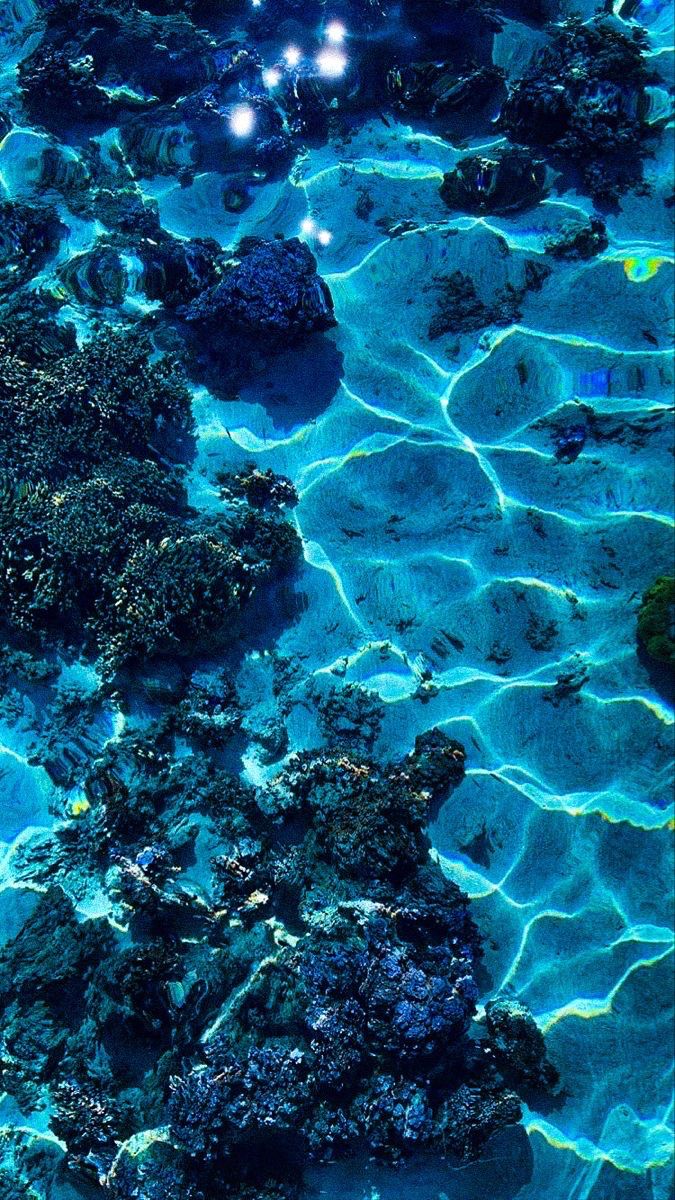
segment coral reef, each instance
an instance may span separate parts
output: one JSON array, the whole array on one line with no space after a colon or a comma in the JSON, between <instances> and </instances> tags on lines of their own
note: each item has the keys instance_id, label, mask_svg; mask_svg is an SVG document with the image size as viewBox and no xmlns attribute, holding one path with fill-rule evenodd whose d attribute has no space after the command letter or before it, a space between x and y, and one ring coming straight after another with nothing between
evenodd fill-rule
<instances>
[{"instance_id":1,"label":"coral reef","mask_svg":"<svg viewBox=\"0 0 675 1200\"><path fill-rule=\"evenodd\" d=\"M596 200L614 200L628 188L639 183L649 132L645 119L645 88L652 78L645 59L645 35L638 25L626 30L602 14L587 22L578 17L569 18L532 60L524 75L513 85L502 110L501 125L512 141L546 149L556 160L579 173L584 186Z\"/></svg>"},{"instance_id":2,"label":"coral reef","mask_svg":"<svg viewBox=\"0 0 675 1200\"><path fill-rule=\"evenodd\" d=\"M297 534L278 514L249 507L229 517L197 518L187 507L182 481L181 457L190 434L190 395L176 363L166 357L151 363L149 340L133 333L104 332L74 351L49 350L50 323L37 324L48 361L32 367L12 344L12 324L8 329L0 395L0 449L4 463L0 594L6 619L16 629L53 639L72 638L99 654L106 671L171 650L188 651L225 628L260 583L291 570L299 554Z\"/></svg>"},{"instance_id":3,"label":"coral reef","mask_svg":"<svg viewBox=\"0 0 675 1200\"><path fill-rule=\"evenodd\" d=\"M238 247L236 263L231 264L220 283L211 291L203 294L187 308L186 317L188 321L208 326L222 325L241 334L262 334L273 341L296 339L311 332L325 330L335 324L332 301L328 287L316 272L316 260L306 245L296 238L280 241L267 241L257 238L249 238Z\"/></svg>"},{"instance_id":4,"label":"coral reef","mask_svg":"<svg viewBox=\"0 0 675 1200\"><path fill-rule=\"evenodd\" d=\"M486 1006L486 1021L490 1043L500 1068L519 1085L548 1090L558 1082L558 1074L555 1068L547 1059L544 1039L528 1009L520 1001L513 999L490 1001Z\"/></svg>"},{"instance_id":5,"label":"coral reef","mask_svg":"<svg viewBox=\"0 0 675 1200\"><path fill-rule=\"evenodd\" d=\"M63 229L56 210L52 206L5 201L0 204L0 262L3 272L0 293L15 290L17 286L25 283L39 271L58 248Z\"/></svg>"},{"instance_id":6,"label":"coral reef","mask_svg":"<svg viewBox=\"0 0 675 1200\"><path fill-rule=\"evenodd\" d=\"M472 1160L495 1131L519 1119L519 1101L500 1082L495 1063L529 1083L552 1084L537 1027L522 1007L489 1009L494 1060L467 1036L478 995L474 974L482 949L464 897L429 858L425 830L430 804L445 798L464 776L464 749L437 728L420 735L407 758L386 767L346 751L330 750L295 754L262 792L244 786L202 751L176 759L176 736L214 745L184 714L181 699L172 718L144 735L126 733L94 759L85 781L89 810L61 830L58 855L62 862L108 873L134 939L123 939L102 919L81 921L59 885L53 884L0 957L0 1001L4 1018L3 1087L21 1103L40 1107L50 1098L52 1131L64 1142L69 1167L112 1196L154 1195L161 1183L172 1197L211 1194L215 1186L228 1196L295 1194L305 1163L343 1157L359 1143L390 1163L424 1149ZM183 877L195 847L209 829L218 836L209 885L198 894ZM151 1126L165 1130L161 1140L128 1157L123 1146ZM192 676L187 695L194 699L217 682Z\"/></svg>"}]
</instances>

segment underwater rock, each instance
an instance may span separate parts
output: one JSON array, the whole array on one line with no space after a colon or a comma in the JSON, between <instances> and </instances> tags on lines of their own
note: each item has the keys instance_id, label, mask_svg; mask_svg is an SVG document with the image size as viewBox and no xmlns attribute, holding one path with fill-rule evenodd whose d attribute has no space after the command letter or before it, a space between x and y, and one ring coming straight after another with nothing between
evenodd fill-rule
<instances>
[{"instance_id":1,"label":"underwater rock","mask_svg":"<svg viewBox=\"0 0 675 1200\"><path fill-rule=\"evenodd\" d=\"M613 200L640 180L648 130L644 117L646 84L652 79L643 55L646 47L644 32L638 25L628 29L602 14L585 23L580 17L568 18L534 56L524 75L511 87L499 121L512 141L545 149L581 176L585 189L598 199Z\"/></svg>"},{"instance_id":2,"label":"underwater rock","mask_svg":"<svg viewBox=\"0 0 675 1200\"><path fill-rule=\"evenodd\" d=\"M429 326L428 335L431 341L448 333L462 334L476 332L490 325L502 326L512 324L520 319L522 305L528 293L540 291L552 271L547 264L534 259L525 259L521 284L507 283L484 301L478 294L474 282L469 275L457 270L446 276L435 276L432 285L438 294L437 305Z\"/></svg>"},{"instance_id":3,"label":"underwater rock","mask_svg":"<svg viewBox=\"0 0 675 1200\"><path fill-rule=\"evenodd\" d=\"M189 429L190 396L173 360L148 361L148 343L139 336L107 333L98 336L73 353L55 356L47 369L38 370L17 359L5 359L0 397L0 444L9 478L0 515L2 532L0 592L7 619L18 628L59 639L68 634L99 652L108 670L113 672L128 659L144 659L170 647L186 649L224 628L262 581L292 570L300 552L296 531L278 516L247 507L228 518L198 521L186 509L179 466L169 464L161 450L174 451Z\"/></svg>"},{"instance_id":4,"label":"underwater rock","mask_svg":"<svg viewBox=\"0 0 675 1200\"><path fill-rule=\"evenodd\" d=\"M64 50L42 43L30 56L19 64L19 80L26 106L33 117L39 121L48 120L50 115L67 107L72 115L108 117L114 112L114 105L108 93L98 85L93 60L90 55L71 55Z\"/></svg>"},{"instance_id":5,"label":"underwater rock","mask_svg":"<svg viewBox=\"0 0 675 1200\"><path fill-rule=\"evenodd\" d=\"M0 263L3 273L0 292L10 291L25 283L43 268L45 264L57 249L64 230L55 208L44 205L31 205L14 202L1 202L0 207Z\"/></svg>"},{"instance_id":6,"label":"underwater rock","mask_svg":"<svg viewBox=\"0 0 675 1200\"><path fill-rule=\"evenodd\" d=\"M472 213L488 213L505 214L535 206L545 196L547 172L543 161L533 157L521 147L499 148L490 155L474 155L461 159L453 171L445 174L440 194L448 207Z\"/></svg>"},{"instance_id":7,"label":"underwater rock","mask_svg":"<svg viewBox=\"0 0 675 1200\"><path fill-rule=\"evenodd\" d=\"M146 109L159 101L172 100L205 84L215 73L212 40L196 29L185 14L177 12L152 15L129 0L63 0L47 5L44 39L20 67L20 79L29 107L48 125L62 122L64 113L87 118L106 118L122 109Z\"/></svg>"},{"instance_id":8,"label":"underwater rock","mask_svg":"<svg viewBox=\"0 0 675 1200\"><path fill-rule=\"evenodd\" d=\"M176 175L189 177L198 169L199 149L196 136L185 124L177 122L175 115L171 123L157 119L150 124L147 120L125 121L120 131L120 140L125 161L136 178L151 177L158 174Z\"/></svg>"},{"instance_id":9,"label":"underwater rock","mask_svg":"<svg viewBox=\"0 0 675 1200\"><path fill-rule=\"evenodd\" d=\"M343 877L387 878L391 870L401 877L424 859L426 848L424 829L428 801L409 787L401 788L396 775L384 774L372 763L362 761L343 751L327 751L323 753L302 752L293 756L275 781L267 802L273 815L295 813L297 818L311 818L311 826L318 839L315 853L337 867Z\"/></svg>"},{"instance_id":10,"label":"underwater rock","mask_svg":"<svg viewBox=\"0 0 675 1200\"><path fill-rule=\"evenodd\" d=\"M100 244L95 249L73 256L57 269L58 293L84 306L101 307L120 305L124 300L129 282L127 271L120 253L111 245Z\"/></svg>"},{"instance_id":11,"label":"underwater rock","mask_svg":"<svg viewBox=\"0 0 675 1200\"><path fill-rule=\"evenodd\" d=\"M486 1004L486 1021L490 1044L500 1068L518 1084L549 1091L558 1081L559 1077L557 1070L547 1059L544 1039L529 1009L521 1002L515 999L499 999Z\"/></svg>"},{"instance_id":12,"label":"underwater rock","mask_svg":"<svg viewBox=\"0 0 675 1200\"><path fill-rule=\"evenodd\" d=\"M210 672L194 672L185 693L172 714L172 723L176 731L200 744L211 746L225 745L241 727L243 715L232 680L225 670Z\"/></svg>"},{"instance_id":13,"label":"underwater rock","mask_svg":"<svg viewBox=\"0 0 675 1200\"><path fill-rule=\"evenodd\" d=\"M605 251L609 244L605 223L601 218L593 216L586 222L572 220L563 224L555 237L548 238L545 243L545 251L556 259L587 260Z\"/></svg>"},{"instance_id":14,"label":"underwater rock","mask_svg":"<svg viewBox=\"0 0 675 1200\"><path fill-rule=\"evenodd\" d=\"M43 727L39 737L30 754L29 762L42 764L52 780L61 787L72 787L79 783L86 764L98 751L103 738L101 717L106 711L106 705L96 692L86 692L75 686L62 686L56 689L53 701L45 707Z\"/></svg>"},{"instance_id":15,"label":"underwater rock","mask_svg":"<svg viewBox=\"0 0 675 1200\"><path fill-rule=\"evenodd\" d=\"M663 575L657 578L646 591L643 596L638 613L637 631L639 640L651 658L662 663L675 664L675 577Z\"/></svg>"},{"instance_id":16,"label":"underwater rock","mask_svg":"<svg viewBox=\"0 0 675 1200\"><path fill-rule=\"evenodd\" d=\"M114 180L107 180L93 188L91 196L91 213L108 228L126 235L133 235L141 240L160 237L160 223L158 207L155 201L149 200L141 194L136 185L127 180L122 184L116 185Z\"/></svg>"},{"instance_id":17,"label":"underwater rock","mask_svg":"<svg viewBox=\"0 0 675 1200\"><path fill-rule=\"evenodd\" d=\"M56 298L95 308L118 306L130 300L129 310L137 303L145 304L143 297L172 311L183 305L188 304L220 279L223 253L219 244L211 238L179 239L160 229L156 207L144 204L139 195L128 190L113 199L109 190L99 189L93 199L92 210L96 217L116 227L113 233L97 240L91 248L73 255L58 267L51 291Z\"/></svg>"},{"instance_id":18,"label":"underwater rock","mask_svg":"<svg viewBox=\"0 0 675 1200\"><path fill-rule=\"evenodd\" d=\"M89 980L100 960L112 947L114 939L106 923L92 921L78 922L72 903L59 886L52 886L45 892L15 938L0 949L0 1003L5 1009L9 1001L18 1001L19 1008L37 1001L44 1003L58 1024L68 1026L69 1007L83 994Z\"/></svg>"},{"instance_id":19,"label":"underwater rock","mask_svg":"<svg viewBox=\"0 0 675 1200\"><path fill-rule=\"evenodd\" d=\"M107 205L106 217L118 220L121 228L140 235L134 242L118 233L107 239L100 239L93 248L70 257L56 272L57 282L53 290L60 299L66 298L87 307L118 306L140 292L149 300L159 302L170 310L189 303L206 289L215 285L220 276L221 247L212 239L178 239L160 230L154 209L135 209L126 215L118 209L114 216Z\"/></svg>"},{"instance_id":20,"label":"underwater rock","mask_svg":"<svg viewBox=\"0 0 675 1200\"><path fill-rule=\"evenodd\" d=\"M298 496L295 487L287 477L274 474L270 469L262 470L253 463L249 463L236 472L219 472L216 477L220 488L221 498L225 500L244 500L253 506L260 509L278 511L283 508L294 507L298 502Z\"/></svg>"},{"instance_id":21,"label":"underwater rock","mask_svg":"<svg viewBox=\"0 0 675 1200\"><path fill-rule=\"evenodd\" d=\"M439 1119L442 1142L445 1147L464 1161L475 1160L493 1134L505 1126L515 1124L521 1117L521 1108L517 1096L512 1092L490 1085L479 1088L462 1083L449 1100L444 1103Z\"/></svg>"},{"instance_id":22,"label":"underwater rock","mask_svg":"<svg viewBox=\"0 0 675 1200\"><path fill-rule=\"evenodd\" d=\"M403 111L421 112L430 117L442 116L447 113L464 112L486 104L496 93L504 78L503 70L490 66L478 66L459 74L454 63L437 62L414 63L401 67L393 67L387 78L387 86L395 106Z\"/></svg>"},{"instance_id":23,"label":"underwater rock","mask_svg":"<svg viewBox=\"0 0 675 1200\"><path fill-rule=\"evenodd\" d=\"M349 683L341 687L333 687L322 697L318 701L318 722L322 735L327 743L361 748L367 751L371 750L378 738L386 710L376 694L359 684Z\"/></svg>"},{"instance_id":24,"label":"underwater rock","mask_svg":"<svg viewBox=\"0 0 675 1200\"><path fill-rule=\"evenodd\" d=\"M192 1156L200 1155L206 1162L211 1156L226 1159L236 1149L249 1148L249 1153L262 1142L266 1153L284 1154L288 1134L298 1129L310 1109L310 1095L307 1083L308 1065L300 1050L271 1047L251 1048L244 1060L237 1059L225 1041L215 1041L209 1049L209 1065L173 1082L169 1106L172 1133L179 1144Z\"/></svg>"},{"instance_id":25,"label":"underwater rock","mask_svg":"<svg viewBox=\"0 0 675 1200\"><path fill-rule=\"evenodd\" d=\"M235 263L225 270L222 281L191 304L185 311L186 320L208 327L218 324L231 330L264 338L266 344L298 339L312 332L326 330L335 325L332 299L328 286L318 274L316 261L310 250L297 238L270 241L258 238L247 238L238 248Z\"/></svg>"},{"instance_id":26,"label":"underwater rock","mask_svg":"<svg viewBox=\"0 0 675 1200\"><path fill-rule=\"evenodd\" d=\"M286 727L281 719L272 717L257 726L250 728L249 733L251 738L259 748L260 761L266 765L276 762L285 756L289 747L289 735Z\"/></svg>"},{"instance_id":27,"label":"underwater rock","mask_svg":"<svg viewBox=\"0 0 675 1200\"><path fill-rule=\"evenodd\" d=\"M357 1129L365 1139L369 1150L380 1158L394 1162L403 1154L428 1147L432 1141L434 1130L434 1114L423 1089L412 1082L399 1080L391 1075L381 1075L374 1079L367 1093L360 1096L354 1106L354 1119Z\"/></svg>"},{"instance_id":28,"label":"underwater rock","mask_svg":"<svg viewBox=\"0 0 675 1200\"><path fill-rule=\"evenodd\" d=\"M405 759L383 770L372 761L342 750L294 754L266 793L265 808L275 820L289 821L308 837L312 856L329 864L339 872L347 896L355 891L349 880L370 879L372 887L384 895L395 879L398 888L397 907L410 910L405 920L414 928L424 920L411 899L405 900L405 880L412 875L419 893L418 902L430 920L438 902L443 912L443 900L432 890L427 894L428 879L423 870L427 846L425 828L431 804L437 804L463 778L463 747L438 729L419 737L416 747Z\"/></svg>"},{"instance_id":29,"label":"underwater rock","mask_svg":"<svg viewBox=\"0 0 675 1200\"><path fill-rule=\"evenodd\" d=\"M285 80L280 94L279 101L286 115L288 125L294 136L300 138L325 139L328 135L331 116L335 117L335 110L332 110L321 86L321 82L314 77L295 72Z\"/></svg>"},{"instance_id":30,"label":"underwater rock","mask_svg":"<svg viewBox=\"0 0 675 1200\"><path fill-rule=\"evenodd\" d=\"M429 326L428 335L431 341L449 332L454 333L474 332L483 329L492 322L493 314L491 310L479 297L471 277L456 269L450 276L436 278L434 282L440 293L436 309Z\"/></svg>"},{"instance_id":31,"label":"underwater rock","mask_svg":"<svg viewBox=\"0 0 675 1200\"><path fill-rule=\"evenodd\" d=\"M163 232L144 239L137 248L143 267L140 285L148 299L160 301L170 310L189 303L206 290L214 286L220 277L223 254L220 246L213 238L178 239Z\"/></svg>"},{"instance_id":32,"label":"underwater rock","mask_svg":"<svg viewBox=\"0 0 675 1200\"><path fill-rule=\"evenodd\" d=\"M432 804L443 799L462 782L465 774L466 753L462 744L448 735L437 726L416 736L413 749L404 761L404 766L408 773L413 787L417 790L428 793Z\"/></svg>"}]
</instances>

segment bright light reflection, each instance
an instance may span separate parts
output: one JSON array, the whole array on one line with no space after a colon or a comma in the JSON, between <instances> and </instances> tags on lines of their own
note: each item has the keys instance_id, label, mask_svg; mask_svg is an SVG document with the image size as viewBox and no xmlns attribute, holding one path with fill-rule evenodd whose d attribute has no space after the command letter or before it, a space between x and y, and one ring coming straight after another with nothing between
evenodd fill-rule
<instances>
[{"instance_id":1,"label":"bright light reflection","mask_svg":"<svg viewBox=\"0 0 675 1200\"><path fill-rule=\"evenodd\" d=\"M248 137L253 131L255 123L255 113L252 107L248 105L238 105L232 110L229 120L230 130L238 137Z\"/></svg>"},{"instance_id":2,"label":"bright light reflection","mask_svg":"<svg viewBox=\"0 0 675 1200\"><path fill-rule=\"evenodd\" d=\"M293 67L297 66L302 59L302 52L298 47L291 45L285 49L283 56L288 66Z\"/></svg>"},{"instance_id":3,"label":"bright light reflection","mask_svg":"<svg viewBox=\"0 0 675 1200\"><path fill-rule=\"evenodd\" d=\"M281 72L276 68L268 68L263 71L263 81L266 87L273 88L277 86L281 78Z\"/></svg>"},{"instance_id":4,"label":"bright light reflection","mask_svg":"<svg viewBox=\"0 0 675 1200\"><path fill-rule=\"evenodd\" d=\"M316 222L311 218L307 217L302 221L300 226L301 232L307 236L312 236L316 231Z\"/></svg>"},{"instance_id":5,"label":"bright light reflection","mask_svg":"<svg viewBox=\"0 0 675 1200\"><path fill-rule=\"evenodd\" d=\"M344 41L347 32L345 26L339 21L334 20L328 24L325 31L327 40L335 44L340 44Z\"/></svg>"},{"instance_id":6,"label":"bright light reflection","mask_svg":"<svg viewBox=\"0 0 675 1200\"><path fill-rule=\"evenodd\" d=\"M316 58L316 64L321 75L330 78L337 78L343 74L347 65L347 59L344 53L340 50L334 47L327 47L319 52Z\"/></svg>"},{"instance_id":7,"label":"bright light reflection","mask_svg":"<svg viewBox=\"0 0 675 1200\"><path fill-rule=\"evenodd\" d=\"M318 242L323 246L329 245L332 240L333 236L331 232L327 230L319 230L317 237Z\"/></svg>"}]
</instances>

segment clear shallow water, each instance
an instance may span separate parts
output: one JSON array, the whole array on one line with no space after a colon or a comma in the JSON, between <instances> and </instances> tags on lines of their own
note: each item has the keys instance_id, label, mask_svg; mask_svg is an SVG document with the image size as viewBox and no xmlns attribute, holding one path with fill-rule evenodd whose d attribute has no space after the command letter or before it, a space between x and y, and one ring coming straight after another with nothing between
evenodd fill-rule
<instances>
[{"instance_id":1,"label":"clear shallow water","mask_svg":"<svg viewBox=\"0 0 675 1200\"><path fill-rule=\"evenodd\" d=\"M211 236L230 246L246 233L296 235L307 216L333 235L325 248L307 235L334 297L338 327L317 346L283 359L229 404L196 387L197 455L189 486L192 503L206 509L217 504L214 472L248 458L293 478L301 497L296 517L306 562L285 630L269 646L297 667L296 703L288 720L291 750L316 745L319 735L305 686L355 681L378 693L387 710L377 752L396 755L433 723L460 739L468 750L468 776L431 828L434 849L444 869L471 897L486 944L481 1003L509 987L532 1008L563 1080L562 1095L523 1119L534 1156L534 1176L518 1200L666 1200L672 1193L672 711L636 651L635 618L641 593L672 559L671 358L668 334L672 313L672 210L664 206L673 143L667 131L657 158L645 166L653 193L628 199L607 219L610 247L589 263L558 263L541 292L528 294L516 325L432 341L426 336L436 300L431 281L443 269L469 269L481 294L520 281L524 259L542 256L545 238L565 217L592 210L588 198L565 192L516 217L480 219L449 215L437 198L442 176L464 152L416 127L373 121L345 145L311 151L297 162L288 180L261 188L243 218L222 212L217 175L200 175L186 188L162 177L142 185L158 201L163 228L182 236ZM50 824L61 802L43 770L27 764L20 726L1 733L2 835L5 842L0 913L8 937L18 926L23 900L12 869L18 849ZM580 401L593 407L605 430L627 431L611 441L591 438L575 463L558 463L553 454L554 422L573 423ZM30 194L31 131L0 143L0 176L9 195ZM244 665L238 682L253 711L272 711L270 658L255 653ZM412 1182L373 1183L354 1172L323 1191L359 1200L374 1186L386 1200L413 1195ZM498 40L497 60L515 73L529 32L511 22ZM653 54L667 59L672 35L662 10L652 23L644 5ZM97 230L70 220L62 257L88 248ZM561 673L572 671L585 681L578 691L560 700L553 690ZM11 4L4 20L20 29L32 6ZM250 752L244 768L256 783L269 770ZM392 239L375 222L382 217L411 226ZM363 187L374 203L367 220L353 211ZM420 1198L441 1196L440 1184L422 1181ZM75 308L67 313L86 331L90 315Z\"/></svg>"}]
</instances>

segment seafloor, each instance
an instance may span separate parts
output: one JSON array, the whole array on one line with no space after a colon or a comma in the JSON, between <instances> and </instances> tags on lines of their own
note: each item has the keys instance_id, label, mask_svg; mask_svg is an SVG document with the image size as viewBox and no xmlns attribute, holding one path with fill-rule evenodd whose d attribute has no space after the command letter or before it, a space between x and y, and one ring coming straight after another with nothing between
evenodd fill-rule
<instances>
[{"instance_id":1,"label":"seafloor","mask_svg":"<svg viewBox=\"0 0 675 1200\"><path fill-rule=\"evenodd\" d=\"M127 188L157 205L162 229L180 239L211 238L230 251L246 236L300 238L309 246L333 298L336 325L253 356L234 384L214 359L186 360L195 426L195 448L186 454L189 503L199 515L220 513L225 502L216 475L251 464L291 479L299 500L286 514L302 539L302 561L230 646L196 652L190 664L211 673L226 664L243 714L227 751L228 767L263 788L295 751L350 743L325 698L351 696L359 751L382 761L402 759L422 732L437 726L466 749L466 777L429 820L433 857L467 895L483 942L475 1020L480 1031L487 1001L503 994L523 1001L534 1015L561 1081L552 1091L522 1096L528 1147L509 1175L508 1154L459 1165L427 1159L392 1169L363 1154L307 1173L308 1193L347 1200L496 1200L668 1200L672 1195L672 713L665 667L649 656L635 634L641 597L672 563L672 125L666 113L672 66L672 12L658 0L614 4L615 28L647 30L644 55L650 69L647 147L623 147L642 177L601 196L544 155L550 179L537 202L510 212L464 211L443 201L438 189L461 158L508 144L489 107L476 122L471 101L449 123L392 103L391 97L341 124L341 87L324 133L295 140L287 169L266 174L230 159L180 171L180 145L145 147L128 170ZM78 915L132 937L114 874L120 859L57 858L55 832L91 819L85 771L126 729L149 719L133 683L99 667L96 648L57 647L58 613L28 633L3 594L8 646L52 664L38 687L27 670L4 670L0 733L0 932L9 946L52 882L74 901ZM53 93L40 109L39 78L28 104L16 67L40 46L49 2L7 0L0 7L0 202L54 204L63 228L36 272L23 275L7 252L3 304L16 286L52 299L59 324L74 324L79 343L109 325L148 327L158 351L181 352L181 335L161 325L161 302L142 291L142 266L127 240L112 283L94 245L119 227L69 193L78 158L92 168L92 137L106 162L119 164L119 112L82 120ZM50 1124L49 1071L17 1088L8 1031L21 1003L4 981L1 1197L59 1200L106 1195L103 1149L99 1175L39 1162L40 1147L66 1152L68 1139ZM593 16L591 1L542 7L508 6L489 36L493 62L512 83L551 33L544 17ZM268 66L291 41L304 49L321 43L309 4L307 16L247 31L246 19L228 18L226 36L246 37ZM196 824L180 847L180 887L209 907L209 863L219 839ZM586 257L550 253L562 226L599 216L607 233ZM345 13L347 72L371 52L354 7L337 4L336 16ZM458 273L473 282L475 303L459 318ZM169 666L156 663L153 703L174 685ZM196 23L224 37L219 13ZM61 156L49 179L44 167L46 148ZM410 6L427 11L431 26L442 5ZM245 176L245 199L227 197ZM133 1153L143 1156L143 1137L136 1129Z\"/></svg>"}]
</instances>

